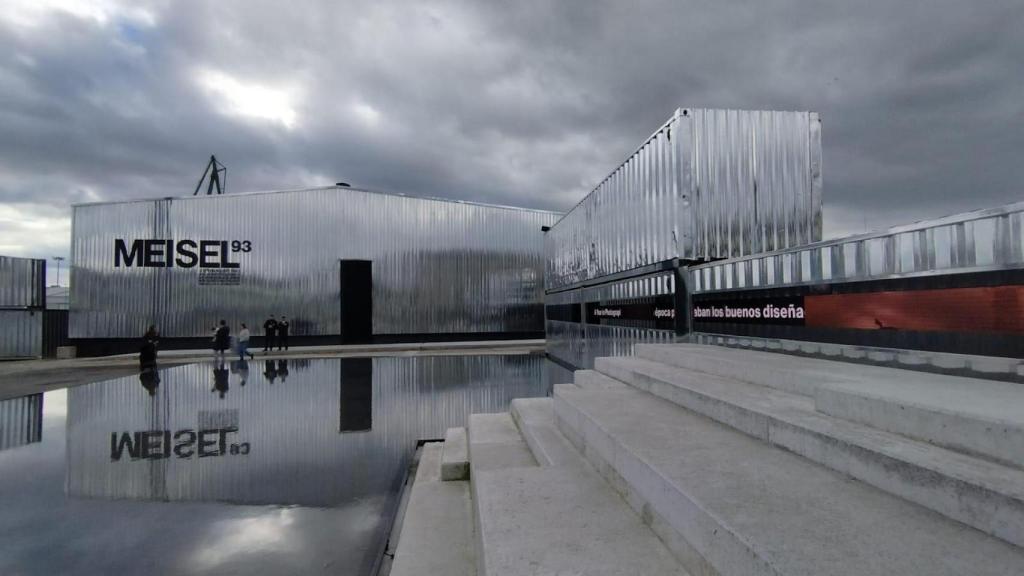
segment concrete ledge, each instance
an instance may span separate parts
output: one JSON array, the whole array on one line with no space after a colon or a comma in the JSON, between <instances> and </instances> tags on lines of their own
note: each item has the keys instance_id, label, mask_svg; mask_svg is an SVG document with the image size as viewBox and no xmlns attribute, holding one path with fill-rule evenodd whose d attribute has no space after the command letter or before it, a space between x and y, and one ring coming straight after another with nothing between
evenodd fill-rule
<instances>
[{"instance_id":1,"label":"concrete ledge","mask_svg":"<svg viewBox=\"0 0 1024 576\"><path fill-rule=\"evenodd\" d=\"M576 386L585 389L608 389L622 387L626 386L621 382L609 377L595 370L579 370L574 373L574 382Z\"/></svg>"},{"instance_id":2,"label":"concrete ledge","mask_svg":"<svg viewBox=\"0 0 1024 576\"><path fill-rule=\"evenodd\" d=\"M937 378L929 382L903 381L869 381L856 384L831 384L820 387L815 393L815 407L820 412L914 438L959 451L991 458L1013 466L1024 467L1024 387L1013 383L989 381L958 382Z\"/></svg>"},{"instance_id":3,"label":"concrete ledge","mask_svg":"<svg viewBox=\"0 0 1024 576\"><path fill-rule=\"evenodd\" d=\"M555 411L559 429L572 429L571 435L599 471L614 470L621 480L606 474L609 483L624 482L687 543L695 555L720 575L797 576L820 574L857 576L986 574L992 576L1018 573L1024 562L1024 550L953 522L925 509L821 467L790 452L774 448L638 390L587 391L563 386L555 389ZM686 565L694 573L703 568L699 562Z\"/></svg>"},{"instance_id":4,"label":"concrete ledge","mask_svg":"<svg viewBox=\"0 0 1024 576\"><path fill-rule=\"evenodd\" d=\"M552 466L578 464L581 460L579 455L562 435L555 429L552 398L522 398L513 400L511 404L511 415L518 426L522 436L534 457L541 466Z\"/></svg>"},{"instance_id":5,"label":"concrete ledge","mask_svg":"<svg viewBox=\"0 0 1024 576\"><path fill-rule=\"evenodd\" d=\"M827 358L842 358L846 361L871 365L896 366L919 371L974 377L992 378L1024 384L1024 364L1017 358L982 356L920 350L912 350L811 342L769 338L738 338L706 333L696 333L687 337L688 342L702 345L757 350L767 350L808 357Z\"/></svg>"},{"instance_id":6,"label":"concrete ledge","mask_svg":"<svg viewBox=\"0 0 1024 576\"><path fill-rule=\"evenodd\" d=\"M761 440L779 446L877 487L1016 544L1024 544L1024 474L1019 470L941 448L817 412L811 398L721 377L677 369L638 358L600 358L595 362L598 370L641 390L708 417ZM993 383L1014 390L1017 384Z\"/></svg>"},{"instance_id":7,"label":"concrete ledge","mask_svg":"<svg viewBox=\"0 0 1024 576\"><path fill-rule=\"evenodd\" d=\"M466 430L463 426L455 428L450 428L446 431L441 466L441 480L448 481L467 480L469 476L468 447Z\"/></svg>"},{"instance_id":8,"label":"concrete ledge","mask_svg":"<svg viewBox=\"0 0 1024 576\"><path fill-rule=\"evenodd\" d=\"M498 413L496 414L471 414L469 421L468 433L471 480L478 471L523 467L536 467L537 463L520 434L509 413Z\"/></svg>"},{"instance_id":9,"label":"concrete ledge","mask_svg":"<svg viewBox=\"0 0 1024 576\"><path fill-rule=\"evenodd\" d=\"M468 482L441 482L440 477L443 447L438 443L429 443L424 445L417 474L403 521L398 545L390 572L391 576L471 576L475 575L474 528Z\"/></svg>"}]
</instances>

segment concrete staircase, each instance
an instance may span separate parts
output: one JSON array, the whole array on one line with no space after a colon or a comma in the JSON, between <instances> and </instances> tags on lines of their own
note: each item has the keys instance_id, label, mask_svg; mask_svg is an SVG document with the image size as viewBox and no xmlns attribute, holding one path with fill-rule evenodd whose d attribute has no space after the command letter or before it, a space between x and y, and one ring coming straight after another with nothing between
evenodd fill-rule
<instances>
[{"instance_id":1,"label":"concrete staircase","mask_svg":"<svg viewBox=\"0 0 1024 576\"><path fill-rule=\"evenodd\" d=\"M699 345L637 345L634 357L598 358L594 370L576 371L573 384L555 385L553 398L515 400L509 414L472 415L468 428L468 463L476 573L483 575L542 574L681 574L730 576L891 575L1024 575L1024 476L1021 432L1024 428L1024 385Z\"/></svg>"}]
</instances>

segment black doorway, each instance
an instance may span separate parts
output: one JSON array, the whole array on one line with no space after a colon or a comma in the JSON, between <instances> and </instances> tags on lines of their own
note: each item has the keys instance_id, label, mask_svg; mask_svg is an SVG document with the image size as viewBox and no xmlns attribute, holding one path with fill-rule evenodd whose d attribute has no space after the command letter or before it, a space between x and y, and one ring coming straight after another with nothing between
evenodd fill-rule
<instances>
[{"instance_id":1,"label":"black doorway","mask_svg":"<svg viewBox=\"0 0 1024 576\"><path fill-rule=\"evenodd\" d=\"M372 339L372 261L366 260L340 260L340 318L341 344L348 344L369 343Z\"/></svg>"}]
</instances>

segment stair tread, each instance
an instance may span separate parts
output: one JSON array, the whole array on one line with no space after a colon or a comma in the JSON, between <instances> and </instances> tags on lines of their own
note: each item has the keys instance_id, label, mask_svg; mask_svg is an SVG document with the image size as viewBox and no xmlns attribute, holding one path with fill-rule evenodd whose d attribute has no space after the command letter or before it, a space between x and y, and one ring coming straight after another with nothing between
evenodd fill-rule
<instances>
[{"instance_id":1,"label":"stair tread","mask_svg":"<svg viewBox=\"0 0 1024 576\"><path fill-rule=\"evenodd\" d=\"M507 576L545 574L585 574L589 576L682 575L688 574L651 531L614 491L588 466L553 466L474 472L473 479L483 557L483 574Z\"/></svg>"},{"instance_id":2,"label":"stair tread","mask_svg":"<svg viewBox=\"0 0 1024 576\"><path fill-rule=\"evenodd\" d=\"M534 457L541 466L583 464L581 457L555 427L553 412L553 400L549 398L520 398L512 401L511 413L518 426L521 434Z\"/></svg>"},{"instance_id":3,"label":"stair tread","mask_svg":"<svg viewBox=\"0 0 1024 576\"><path fill-rule=\"evenodd\" d=\"M982 458L962 453L890 432L818 412L812 398L764 386L748 383L725 377L694 372L639 358L617 357L601 360L654 376L669 383L702 393L723 401L805 428L926 468L938 471L963 481L977 484L1014 498L1024 500L1024 471Z\"/></svg>"},{"instance_id":4,"label":"stair tread","mask_svg":"<svg viewBox=\"0 0 1024 576\"><path fill-rule=\"evenodd\" d=\"M581 390L567 385L555 388L556 412L562 420L561 403L580 414L580 419L598 428L611 442L586 436L589 449L612 451L603 456L620 467L631 457L652 485L667 481L670 490L639 486L659 513L674 525L685 523L678 501L687 500L716 520L724 530L739 537L760 559L785 575L833 574L1012 574L1024 571L1024 551L1002 541L773 446L639 390ZM568 415L564 425L573 426L573 415Z\"/></svg>"}]
</instances>

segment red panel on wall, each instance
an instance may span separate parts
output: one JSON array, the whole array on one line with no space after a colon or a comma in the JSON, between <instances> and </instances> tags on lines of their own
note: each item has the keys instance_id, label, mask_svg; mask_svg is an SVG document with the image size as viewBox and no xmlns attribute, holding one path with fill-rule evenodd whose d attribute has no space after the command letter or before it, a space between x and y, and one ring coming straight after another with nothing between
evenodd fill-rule
<instances>
[{"instance_id":1,"label":"red panel on wall","mask_svg":"<svg viewBox=\"0 0 1024 576\"><path fill-rule=\"evenodd\" d=\"M806 319L805 326L839 328L912 330L919 331L1024 333L1024 286L985 287L820 295L805 296Z\"/></svg>"}]
</instances>

